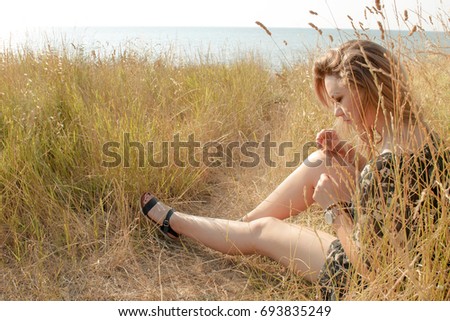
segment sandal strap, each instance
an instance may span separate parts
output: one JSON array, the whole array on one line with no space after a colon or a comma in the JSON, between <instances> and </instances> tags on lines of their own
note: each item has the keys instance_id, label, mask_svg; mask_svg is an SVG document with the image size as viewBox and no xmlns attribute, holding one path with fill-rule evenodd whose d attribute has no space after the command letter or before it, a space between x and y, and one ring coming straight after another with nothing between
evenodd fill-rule
<instances>
[{"instance_id":1,"label":"sandal strap","mask_svg":"<svg viewBox=\"0 0 450 321\"><path fill-rule=\"evenodd\" d=\"M153 197L150 201L146 203L142 209L143 213L147 216L148 212L160 201L155 197Z\"/></svg>"},{"instance_id":2,"label":"sandal strap","mask_svg":"<svg viewBox=\"0 0 450 321\"><path fill-rule=\"evenodd\" d=\"M166 234L170 233L171 234L176 237L177 237L180 235L172 229L170 225L169 221L174 212L173 209L170 209L167 214L165 218L161 227L161 231Z\"/></svg>"}]
</instances>

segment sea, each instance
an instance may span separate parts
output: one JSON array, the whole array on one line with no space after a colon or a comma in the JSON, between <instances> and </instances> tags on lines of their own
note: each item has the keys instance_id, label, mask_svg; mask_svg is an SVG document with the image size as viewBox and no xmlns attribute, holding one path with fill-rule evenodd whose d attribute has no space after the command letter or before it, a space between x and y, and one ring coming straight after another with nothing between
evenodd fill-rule
<instances>
[{"instance_id":1,"label":"sea","mask_svg":"<svg viewBox=\"0 0 450 321\"><path fill-rule=\"evenodd\" d=\"M0 32L0 52L25 50L42 51L50 50L102 55L117 55L125 52L148 56L155 59L162 56L169 58L176 64L215 63L230 63L238 59L244 59L249 56L257 58L274 70L293 66L297 63L309 59L321 52L337 46L347 40L359 37L366 38L383 43L382 35L379 30L347 30L331 29L315 30L311 28L272 28L268 31L256 26L247 28L229 27L116 27L32 28ZM406 31L388 31L383 36L419 52L440 52L449 53L450 41L448 32L428 32L418 31L411 35Z\"/></svg>"}]
</instances>

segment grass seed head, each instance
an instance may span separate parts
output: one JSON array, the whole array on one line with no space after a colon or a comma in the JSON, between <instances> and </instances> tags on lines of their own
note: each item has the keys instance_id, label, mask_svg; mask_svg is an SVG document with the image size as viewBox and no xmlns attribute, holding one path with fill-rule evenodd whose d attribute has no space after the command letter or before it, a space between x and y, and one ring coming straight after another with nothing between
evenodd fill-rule
<instances>
[{"instance_id":1,"label":"grass seed head","mask_svg":"<svg viewBox=\"0 0 450 321\"><path fill-rule=\"evenodd\" d=\"M323 34L322 30L318 28L315 24L311 23L308 23L309 25L321 35Z\"/></svg>"},{"instance_id":2,"label":"grass seed head","mask_svg":"<svg viewBox=\"0 0 450 321\"><path fill-rule=\"evenodd\" d=\"M417 30L417 28L418 30L417 25L414 25L410 31L408 35L408 36L412 36Z\"/></svg>"},{"instance_id":3,"label":"grass seed head","mask_svg":"<svg viewBox=\"0 0 450 321\"><path fill-rule=\"evenodd\" d=\"M262 23L259 21L254 22L260 27L270 36L272 36L272 34L268 28Z\"/></svg>"},{"instance_id":4,"label":"grass seed head","mask_svg":"<svg viewBox=\"0 0 450 321\"><path fill-rule=\"evenodd\" d=\"M375 0L375 6L378 11L381 11L382 7L381 6L381 1L379 0Z\"/></svg>"},{"instance_id":5,"label":"grass seed head","mask_svg":"<svg viewBox=\"0 0 450 321\"><path fill-rule=\"evenodd\" d=\"M380 31L381 31L381 40L384 40L385 38L385 31L381 22L379 21L377 21L378 26Z\"/></svg>"}]
</instances>

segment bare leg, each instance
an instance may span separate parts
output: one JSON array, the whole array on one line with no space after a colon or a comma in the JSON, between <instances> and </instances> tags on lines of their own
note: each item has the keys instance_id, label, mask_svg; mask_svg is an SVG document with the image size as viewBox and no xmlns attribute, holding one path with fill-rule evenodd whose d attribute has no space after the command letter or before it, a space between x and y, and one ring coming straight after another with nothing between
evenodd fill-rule
<instances>
[{"instance_id":1,"label":"bare leg","mask_svg":"<svg viewBox=\"0 0 450 321\"><path fill-rule=\"evenodd\" d=\"M245 222L241 222L193 216L178 212L174 213L170 221L171 228L179 233L196 240L208 247L226 254L261 254L269 257L292 269L311 281L316 280L317 276L325 261L327 251L332 241L337 238L327 233L289 224L280 220L304 210L313 203L314 188L322 173L331 174L344 184L350 181L354 181L354 168L334 163L331 167L329 157L321 151L317 151L308 157L308 160L297 169L270 194L268 198L244 218ZM149 212L149 216L155 221L161 224L169 208L160 202ZM152 197L148 196L144 203Z\"/></svg>"},{"instance_id":2,"label":"bare leg","mask_svg":"<svg viewBox=\"0 0 450 321\"><path fill-rule=\"evenodd\" d=\"M268 217L255 220L251 222L241 222L201 217L175 212L171 218L170 225L174 230L203 244L208 247L226 254L236 255L243 254L260 254L271 258L290 268L310 281L315 281L319 272L325 261L326 253L331 243L335 238L327 233L289 224L274 218ZM150 217L157 222L161 222L169 208L164 204L160 202L149 212Z\"/></svg>"},{"instance_id":3,"label":"bare leg","mask_svg":"<svg viewBox=\"0 0 450 321\"><path fill-rule=\"evenodd\" d=\"M339 177L343 184L350 182L354 183L356 174L355 167L345 164L340 164L329 155L319 150L310 155L305 162L304 162L292 173L263 201L243 218L244 221L251 221L263 217L271 216L281 220L298 214L308 208L314 201L313 199L314 189L322 173L324 173Z\"/></svg>"}]
</instances>

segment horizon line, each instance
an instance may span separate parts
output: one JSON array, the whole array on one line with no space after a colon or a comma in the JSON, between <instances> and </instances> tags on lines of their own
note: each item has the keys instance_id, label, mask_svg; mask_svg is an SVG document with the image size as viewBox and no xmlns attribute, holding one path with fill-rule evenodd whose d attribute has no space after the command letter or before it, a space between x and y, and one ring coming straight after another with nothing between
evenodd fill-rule
<instances>
[{"instance_id":1,"label":"horizon line","mask_svg":"<svg viewBox=\"0 0 450 321\"><path fill-rule=\"evenodd\" d=\"M30 29L50 29L54 28L69 29L98 28L121 28L125 29L130 28L201 28L205 29L209 28L222 29L262 29L258 26L248 26L250 25L232 26L227 25L221 26L213 26L191 25L78 25L74 26L54 25L36 25L32 26L17 26L4 29L5 28L0 27L0 33L16 31L26 31ZM382 32L377 28L355 29L351 28L325 27L319 29L328 31L332 30L337 31L355 31L362 32L371 31ZM307 26L274 26L267 29L307 29L314 30L314 28ZM422 29L422 31L429 32L434 32L445 33L445 30L432 30ZM411 31L408 29L387 29L390 31L400 31L404 32Z\"/></svg>"}]
</instances>

